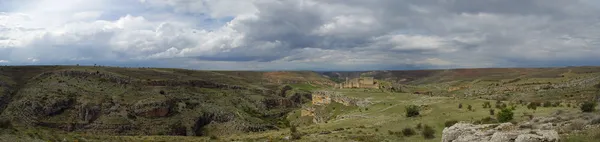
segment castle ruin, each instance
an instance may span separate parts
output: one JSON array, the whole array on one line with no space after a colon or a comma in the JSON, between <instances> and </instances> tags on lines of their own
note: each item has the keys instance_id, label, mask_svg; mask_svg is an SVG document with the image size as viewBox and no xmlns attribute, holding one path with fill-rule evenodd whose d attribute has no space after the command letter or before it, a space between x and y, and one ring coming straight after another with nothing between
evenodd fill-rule
<instances>
[{"instance_id":1,"label":"castle ruin","mask_svg":"<svg viewBox=\"0 0 600 142\"><path fill-rule=\"evenodd\" d=\"M375 81L373 77L362 77L358 78L350 79L346 77L346 81L338 84L336 84L335 88L343 89L344 88L366 88L375 89L379 89L379 84Z\"/></svg>"}]
</instances>

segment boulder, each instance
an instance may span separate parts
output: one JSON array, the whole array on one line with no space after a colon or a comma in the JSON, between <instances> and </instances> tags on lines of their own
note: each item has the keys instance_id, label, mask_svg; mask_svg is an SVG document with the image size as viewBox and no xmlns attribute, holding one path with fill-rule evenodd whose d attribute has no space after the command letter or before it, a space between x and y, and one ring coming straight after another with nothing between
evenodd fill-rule
<instances>
[{"instance_id":1,"label":"boulder","mask_svg":"<svg viewBox=\"0 0 600 142\"><path fill-rule=\"evenodd\" d=\"M522 127L517 127L511 123L493 124L474 125L469 123L460 122L452 126L445 128L442 133L442 142L557 142L559 139L559 135L555 130L551 130L529 129L531 127L525 127L525 129L519 129Z\"/></svg>"},{"instance_id":2,"label":"boulder","mask_svg":"<svg viewBox=\"0 0 600 142\"><path fill-rule=\"evenodd\" d=\"M559 140L559 136L557 132L553 130L544 130L540 131L533 131L528 134L522 134L518 136L515 140L515 142L558 142Z\"/></svg>"},{"instance_id":3,"label":"boulder","mask_svg":"<svg viewBox=\"0 0 600 142\"><path fill-rule=\"evenodd\" d=\"M518 133L514 132L497 132L493 134L490 140L490 142L508 142L513 141L519 136Z\"/></svg>"}]
</instances>

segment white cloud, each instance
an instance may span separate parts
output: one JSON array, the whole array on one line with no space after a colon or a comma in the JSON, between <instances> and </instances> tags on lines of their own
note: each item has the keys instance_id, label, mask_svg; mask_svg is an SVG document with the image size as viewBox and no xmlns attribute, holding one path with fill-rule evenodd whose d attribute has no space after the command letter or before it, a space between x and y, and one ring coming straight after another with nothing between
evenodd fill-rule
<instances>
[{"instance_id":1,"label":"white cloud","mask_svg":"<svg viewBox=\"0 0 600 142\"><path fill-rule=\"evenodd\" d=\"M528 2L516 0L496 1L467 0L442 2L433 0L413 1L381 0L372 1L354 0L341 1L293 0L276 1L272 0L151 0L129 1L107 0L62 0L56 1L44 0L30 1L16 1L18 5L7 10L0 6L0 60L15 64L24 63L49 64L67 62L93 62L102 61L107 63L122 62L145 62L176 59L186 68L200 68L223 64L228 69L275 69L279 68L320 69L349 69L366 67L376 69L412 67L472 67L523 66L545 62L557 63L549 65L583 64L599 60L600 52L600 21L594 13L600 12L598 6L584 0L566 2L557 0ZM154 65L163 66L170 63L161 62Z\"/></svg>"},{"instance_id":2,"label":"white cloud","mask_svg":"<svg viewBox=\"0 0 600 142\"><path fill-rule=\"evenodd\" d=\"M417 63L415 64L427 64L437 66L447 66L455 64L450 61L444 60L437 58L427 58L427 59L415 62Z\"/></svg>"}]
</instances>

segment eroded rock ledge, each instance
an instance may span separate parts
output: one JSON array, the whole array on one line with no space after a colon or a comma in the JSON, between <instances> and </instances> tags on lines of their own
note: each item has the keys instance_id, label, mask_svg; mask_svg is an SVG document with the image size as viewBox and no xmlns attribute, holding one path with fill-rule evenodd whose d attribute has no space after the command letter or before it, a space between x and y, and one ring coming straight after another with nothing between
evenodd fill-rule
<instances>
[{"instance_id":1,"label":"eroded rock ledge","mask_svg":"<svg viewBox=\"0 0 600 142\"><path fill-rule=\"evenodd\" d=\"M553 130L546 130L526 128L521 127L511 124L513 123L491 124L476 125L474 124L460 122L450 127L446 127L443 131L442 138L442 142L559 142L559 135L557 131Z\"/></svg>"}]
</instances>

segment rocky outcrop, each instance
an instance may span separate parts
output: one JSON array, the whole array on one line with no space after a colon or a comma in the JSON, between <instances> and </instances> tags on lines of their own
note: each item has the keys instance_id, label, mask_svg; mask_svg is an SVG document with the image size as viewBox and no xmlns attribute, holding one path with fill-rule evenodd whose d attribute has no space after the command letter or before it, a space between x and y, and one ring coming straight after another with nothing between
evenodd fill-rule
<instances>
[{"instance_id":1,"label":"rocky outcrop","mask_svg":"<svg viewBox=\"0 0 600 142\"><path fill-rule=\"evenodd\" d=\"M162 117L164 117L168 115L172 106L171 102L167 100L151 100L147 99L149 100L141 100L136 103L133 107L133 111L136 115L149 118Z\"/></svg>"},{"instance_id":2,"label":"rocky outcrop","mask_svg":"<svg viewBox=\"0 0 600 142\"><path fill-rule=\"evenodd\" d=\"M460 122L450 127L444 128L442 135L442 142L558 142L559 138L557 131L553 130L546 130L525 128L519 127L510 123L494 124L489 124L477 125L468 123L464 123Z\"/></svg>"},{"instance_id":3,"label":"rocky outcrop","mask_svg":"<svg viewBox=\"0 0 600 142\"><path fill-rule=\"evenodd\" d=\"M343 95L338 92L330 91L317 91L312 94L312 104L315 105L326 105L332 103L330 102L335 102L340 103L346 106L365 106L369 104L367 101L349 97Z\"/></svg>"},{"instance_id":4,"label":"rocky outcrop","mask_svg":"<svg viewBox=\"0 0 600 142\"><path fill-rule=\"evenodd\" d=\"M317 91L312 93L312 105L307 105L302 107L301 112L301 116L309 116L313 118L313 123L323 123L327 122L330 118L335 117L326 109L328 105L334 102L339 103L345 106L357 106L362 107L366 106L370 104L370 102L365 100L349 97L343 95L338 92L330 91Z\"/></svg>"}]
</instances>

